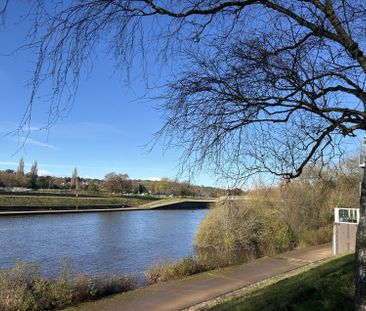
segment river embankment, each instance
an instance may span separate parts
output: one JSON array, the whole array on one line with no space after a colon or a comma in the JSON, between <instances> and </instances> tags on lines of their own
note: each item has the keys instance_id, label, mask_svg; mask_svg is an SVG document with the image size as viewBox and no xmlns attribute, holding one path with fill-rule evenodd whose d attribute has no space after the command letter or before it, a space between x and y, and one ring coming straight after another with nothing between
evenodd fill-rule
<instances>
[{"instance_id":1,"label":"river embankment","mask_svg":"<svg viewBox=\"0 0 366 311\"><path fill-rule=\"evenodd\" d=\"M209 208L209 205L215 201L209 199L205 200L195 199L173 198L161 199L157 197L149 196L94 196L82 195L78 196L67 194L44 194L36 195L32 193L23 193L19 194L5 193L0 194L0 216L20 215L70 213L110 212L115 211L128 211L158 209L201 209Z\"/></svg>"}]
</instances>

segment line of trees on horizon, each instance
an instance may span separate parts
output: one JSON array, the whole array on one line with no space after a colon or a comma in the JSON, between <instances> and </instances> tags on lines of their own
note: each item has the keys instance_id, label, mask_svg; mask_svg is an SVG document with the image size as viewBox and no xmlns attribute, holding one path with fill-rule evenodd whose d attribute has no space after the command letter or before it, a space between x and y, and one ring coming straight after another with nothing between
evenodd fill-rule
<instances>
[{"instance_id":1,"label":"line of trees on horizon","mask_svg":"<svg viewBox=\"0 0 366 311\"><path fill-rule=\"evenodd\" d=\"M45 175L39 175L38 162L34 161L29 172L25 172L25 165L22 157L16 170L10 169L0 170L0 190L4 191L8 188L20 188L36 190L48 189L57 190L84 191L91 193L105 192L117 195L128 194L151 195L185 196L202 197L220 197L228 194L233 195L239 195L244 193L241 189L235 189L229 190L211 187L193 185L187 181L181 182L167 178L163 178L160 180L141 180L131 179L128 174L111 172L105 175L103 179L80 177L76 167L72 171L71 177L64 177Z\"/></svg>"}]
</instances>

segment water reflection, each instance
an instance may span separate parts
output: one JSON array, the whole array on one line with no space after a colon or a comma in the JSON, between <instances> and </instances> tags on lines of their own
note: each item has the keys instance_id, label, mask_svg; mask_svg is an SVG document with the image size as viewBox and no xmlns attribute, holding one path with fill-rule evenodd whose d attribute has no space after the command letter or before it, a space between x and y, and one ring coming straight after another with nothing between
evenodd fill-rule
<instances>
[{"instance_id":1,"label":"water reflection","mask_svg":"<svg viewBox=\"0 0 366 311\"><path fill-rule=\"evenodd\" d=\"M138 273L155 263L164 259L169 260L176 260L193 252L192 241L198 225L208 210L157 210L155 211L145 211L80 214L69 214L5 217L0 218L0 270L14 265L17 260L39 263L41 272L45 275L54 275L59 272L60 262L67 256L75 273L83 271L91 275L111 273L121 274Z\"/></svg>"}]
</instances>

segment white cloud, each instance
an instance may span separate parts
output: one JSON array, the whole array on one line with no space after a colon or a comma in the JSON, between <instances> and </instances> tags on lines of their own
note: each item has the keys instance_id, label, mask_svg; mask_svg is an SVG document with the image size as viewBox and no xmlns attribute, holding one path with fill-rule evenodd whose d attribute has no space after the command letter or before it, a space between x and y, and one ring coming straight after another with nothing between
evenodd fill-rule
<instances>
[{"instance_id":1,"label":"white cloud","mask_svg":"<svg viewBox=\"0 0 366 311\"><path fill-rule=\"evenodd\" d=\"M25 142L25 144L29 144L42 147L54 150L58 150L54 145L48 144L35 140L31 138L27 138Z\"/></svg>"},{"instance_id":2,"label":"white cloud","mask_svg":"<svg viewBox=\"0 0 366 311\"><path fill-rule=\"evenodd\" d=\"M60 177L60 175L50 171L39 169L38 170L38 175L41 176L51 176Z\"/></svg>"},{"instance_id":3,"label":"white cloud","mask_svg":"<svg viewBox=\"0 0 366 311\"><path fill-rule=\"evenodd\" d=\"M12 139L10 140L27 145L32 145L41 147L54 150L58 150L55 146L50 144L44 143L42 142L29 137L21 136L14 136L9 138Z\"/></svg>"},{"instance_id":4,"label":"white cloud","mask_svg":"<svg viewBox=\"0 0 366 311\"><path fill-rule=\"evenodd\" d=\"M0 165L3 166L14 166L18 165L18 162L3 161L0 161Z\"/></svg>"},{"instance_id":5,"label":"white cloud","mask_svg":"<svg viewBox=\"0 0 366 311\"><path fill-rule=\"evenodd\" d=\"M163 179L160 177L148 177L147 180L154 181L160 181Z\"/></svg>"}]
</instances>

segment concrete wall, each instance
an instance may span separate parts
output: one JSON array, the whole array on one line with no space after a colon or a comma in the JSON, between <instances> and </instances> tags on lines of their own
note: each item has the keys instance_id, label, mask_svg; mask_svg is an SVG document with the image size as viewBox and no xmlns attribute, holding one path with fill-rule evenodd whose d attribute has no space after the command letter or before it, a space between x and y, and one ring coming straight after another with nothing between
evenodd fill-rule
<instances>
[{"instance_id":1,"label":"concrete wall","mask_svg":"<svg viewBox=\"0 0 366 311\"><path fill-rule=\"evenodd\" d=\"M354 251L355 249L356 240L357 224L349 223L334 223L333 228L333 253L334 255L338 255L347 252Z\"/></svg>"},{"instance_id":2,"label":"concrete wall","mask_svg":"<svg viewBox=\"0 0 366 311\"><path fill-rule=\"evenodd\" d=\"M155 209L208 209L213 202L207 201L202 201L191 201L177 202L169 204L165 204L161 206L154 208Z\"/></svg>"}]
</instances>

